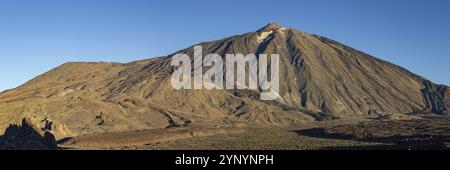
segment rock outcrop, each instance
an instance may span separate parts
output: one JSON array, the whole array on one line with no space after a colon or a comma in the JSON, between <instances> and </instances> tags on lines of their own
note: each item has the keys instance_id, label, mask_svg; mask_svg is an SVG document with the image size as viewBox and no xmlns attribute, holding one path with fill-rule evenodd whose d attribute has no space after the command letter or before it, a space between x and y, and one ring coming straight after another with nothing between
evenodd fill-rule
<instances>
[{"instance_id":1,"label":"rock outcrop","mask_svg":"<svg viewBox=\"0 0 450 170\"><path fill-rule=\"evenodd\" d=\"M23 119L21 124L11 124L5 131L4 135L0 137L0 149L3 150L54 150L58 149L57 143L54 135L47 130L41 132L30 124L28 123L26 119Z\"/></svg>"}]
</instances>

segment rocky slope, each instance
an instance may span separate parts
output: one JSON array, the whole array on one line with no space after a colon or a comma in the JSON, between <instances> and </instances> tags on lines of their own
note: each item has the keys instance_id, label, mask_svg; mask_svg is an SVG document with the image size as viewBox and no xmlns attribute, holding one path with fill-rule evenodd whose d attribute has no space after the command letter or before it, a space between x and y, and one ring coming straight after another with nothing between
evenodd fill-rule
<instances>
[{"instance_id":1,"label":"rocky slope","mask_svg":"<svg viewBox=\"0 0 450 170\"><path fill-rule=\"evenodd\" d=\"M43 126L40 120L50 120L53 124L52 132L59 139L69 136L87 134L187 126L191 124L221 126L233 125L240 122L282 126L296 126L308 121L355 117L378 117L393 114L405 114L429 111L439 114L447 114L449 106L449 89L445 86L437 85L398 66L376 58L327 38L302 32L295 29L284 28L276 24L270 24L257 31L213 41L200 43L203 48L203 54L217 53L223 56L230 53L280 54L280 97L275 101L262 101L258 99L258 91L246 90L176 90L172 88L170 81L174 68L170 66L172 55L124 64L118 63L67 63L31 80L20 87L0 94L0 128L3 129L12 122L17 122L26 117L37 126ZM193 48L177 51L192 56Z\"/></svg>"}]
</instances>

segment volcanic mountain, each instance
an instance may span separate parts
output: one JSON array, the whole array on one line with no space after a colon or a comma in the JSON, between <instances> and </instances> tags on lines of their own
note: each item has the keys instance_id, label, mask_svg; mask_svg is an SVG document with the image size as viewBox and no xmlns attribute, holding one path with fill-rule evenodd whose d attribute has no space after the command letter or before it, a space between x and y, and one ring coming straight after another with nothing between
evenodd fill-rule
<instances>
[{"instance_id":1,"label":"volcanic mountain","mask_svg":"<svg viewBox=\"0 0 450 170\"><path fill-rule=\"evenodd\" d=\"M64 64L27 82L23 85L0 94L0 129L4 129L13 122L20 122L24 117L35 126L43 126L43 122L52 122L52 133L59 139L69 136L100 133L130 131L146 129L161 129L197 125L225 126L240 123L286 127L300 125L306 122L332 119L373 118L391 115L424 113L447 114L450 107L450 89L443 85L438 85L399 66L379 59L325 37L313 35L272 23L255 32L251 32L214 41L199 43L203 48L203 54L216 53L222 56L232 53L253 54L280 54L280 89L279 98L274 101L261 101L258 97L258 90L175 90L171 85L171 73L175 70L171 65L171 57L178 53L183 53L193 56L193 48L189 47L171 55L127 63L97 62L99 63L73 62Z\"/></svg>"}]
</instances>

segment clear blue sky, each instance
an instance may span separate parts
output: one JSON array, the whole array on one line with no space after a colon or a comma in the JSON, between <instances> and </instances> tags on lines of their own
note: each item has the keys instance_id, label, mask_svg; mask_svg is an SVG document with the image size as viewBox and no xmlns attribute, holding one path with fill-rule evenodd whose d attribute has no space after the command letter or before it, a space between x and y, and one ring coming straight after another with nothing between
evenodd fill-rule
<instances>
[{"instance_id":1,"label":"clear blue sky","mask_svg":"<svg viewBox=\"0 0 450 170\"><path fill-rule=\"evenodd\" d=\"M13 88L42 73L65 62L72 61L108 61L125 62L170 54L178 50L202 41L213 40L256 30L269 22L277 22L287 27L294 27L306 32L323 35L378 57L400 65L435 82L450 85L450 0L316 0L312 1L288 0L230 0L224 1L198 0L46 0L0 0L0 90Z\"/></svg>"}]
</instances>

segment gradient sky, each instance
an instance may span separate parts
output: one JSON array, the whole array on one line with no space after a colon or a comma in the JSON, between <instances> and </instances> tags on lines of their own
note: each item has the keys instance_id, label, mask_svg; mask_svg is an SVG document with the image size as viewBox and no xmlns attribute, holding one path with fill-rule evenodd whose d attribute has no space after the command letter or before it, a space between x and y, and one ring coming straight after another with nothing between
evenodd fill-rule
<instances>
[{"instance_id":1,"label":"gradient sky","mask_svg":"<svg viewBox=\"0 0 450 170\"><path fill-rule=\"evenodd\" d=\"M124 62L166 55L200 42L218 39L257 30L269 22L277 22L284 26L297 28L305 32L323 35L380 58L400 65L435 82L450 85L450 0L316 0L312 1L290 0L230 0L224 1L198 0L32 0L0 0L0 90L13 88L38 75L67 61L109 61Z\"/></svg>"}]
</instances>

